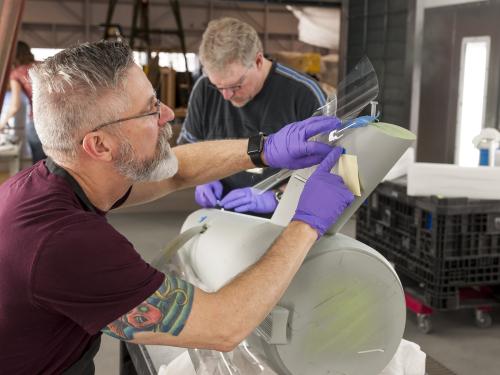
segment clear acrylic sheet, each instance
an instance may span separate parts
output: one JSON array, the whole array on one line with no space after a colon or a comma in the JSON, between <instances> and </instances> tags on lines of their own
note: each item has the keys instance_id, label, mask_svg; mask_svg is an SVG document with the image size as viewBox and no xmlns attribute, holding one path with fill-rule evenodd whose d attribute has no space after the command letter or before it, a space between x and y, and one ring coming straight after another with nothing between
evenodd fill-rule
<instances>
[{"instance_id":1,"label":"clear acrylic sheet","mask_svg":"<svg viewBox=\"0 0 500 375\"><path fill-rule=\"evenodd\" d=\"M197 375L276 375L264 361L255 353L247 342L243 341L240 345L230 352L224 353L212 350L206 350L192 349L188 351Z\"/></svg>"},{"instance_id":2,"label":"clear acrylic sheet","mask_svg":"<svg viewBox=\"0 0 500 375\"><path fill-rule=\"evenodd\" d=\"M335 116L341 120L343 127L336 131L339 135L344 131L348 131L357 126L352 120L356 118L361 112L366 107L377 98L379 91L378 79L373 66L369 58L365 56L358 63L354 68L339 84L337 88L336 93L329 97L326 104L316 110L313 115ZM262 193L278 185L290 177L294 172L284 169L253 186L253 188ZM329 144L335 144L335 140L331 131L315 136L312 140ZM309 175L317 167L313 166L309 172L303 175Z\"/></svg>"},{"instance_id":3,"label":"clear acrylic sheet","mask_svg":"<svg viewBox=\"0 0 500 375\"><path fill-rule=\"evenodd\" d=\"M242 341L233 351L225 353L213 350L197 349L189 349L188 352L197 375L276 375L260 354L255 351L247 341ZM193 241L191 239L181 247L170 254L171 258L164 256L164 251L161 252L151 264L160 271L178 276L186 281L207 292L213 292L197 277L195 272L190 265L189 259L184 259L188 251L182 251L182 248L191 246Z\"/></svg>"}]
</instances>

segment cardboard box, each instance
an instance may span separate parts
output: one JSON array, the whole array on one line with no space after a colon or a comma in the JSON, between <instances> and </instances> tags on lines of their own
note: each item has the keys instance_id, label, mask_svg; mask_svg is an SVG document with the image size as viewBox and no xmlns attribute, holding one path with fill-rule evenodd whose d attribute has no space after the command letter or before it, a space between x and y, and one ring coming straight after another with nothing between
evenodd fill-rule
<instances>
[{"instance_id":1,"label":"cardboard box","mask_svg":"<svg viewBox=\"0 0 500 375\"><path fill-rule=\"evenodd\" d=\"M166 67L160 69L161 77L161 96L160 100L165 104L173 110L176 106L176 71L171 68Z\"/></svg>"}]
</instances>

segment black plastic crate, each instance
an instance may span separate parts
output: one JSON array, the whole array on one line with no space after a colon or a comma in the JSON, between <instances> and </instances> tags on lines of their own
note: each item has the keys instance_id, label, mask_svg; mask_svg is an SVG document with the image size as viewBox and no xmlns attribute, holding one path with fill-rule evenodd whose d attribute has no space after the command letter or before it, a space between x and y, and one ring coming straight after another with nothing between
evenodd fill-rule
<instances>
[{"instance_id":1,"label":"black plastic crate","mask_svg":"<svg viewBox=\"0 0 500 375\"><path fill-rule=\"evenodd\" d=\"M404 179L399 181L382 183L359 209L357 215L356 238L381 252L388 260L394 263L398 272L416 281L426 302L431 306L440 309L451 309L458 308L459 300L459 290L464 287L500 284L500 201L473 200L465 198L441 199L437 197L410 197L406 195L406 185Z\"/></svg>"}]
</instances>

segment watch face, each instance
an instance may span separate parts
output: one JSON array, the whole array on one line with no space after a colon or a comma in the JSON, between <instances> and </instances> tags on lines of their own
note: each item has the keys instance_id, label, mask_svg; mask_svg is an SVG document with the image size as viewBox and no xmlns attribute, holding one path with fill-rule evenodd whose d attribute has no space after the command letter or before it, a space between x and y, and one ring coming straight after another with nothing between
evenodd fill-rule
<instances>
[{"instance_id":1,"label":"watch face","mask_svg":"<svg viewBox=\"0 0 500 375\"><path fill-rule=\"evenodd\" d=\"M251 136L249 139L247 153L250 154L260 153L262 150L262 142L263 136L259 134L260 135Z\"/></svg>"},{"instance_id":2,"label":"watch face","mask_svg":"<svg viewBox=\"0 0 500 375\"><path fill-rule=\"evenodd\" d=\"M250 157L253 163L257 167L266 167L266 165L262 162L261 155L260 155L263 149L264 134L260 133L260 134L250 137L248 141L247 153Z\"/></svg>"}]
</instances>

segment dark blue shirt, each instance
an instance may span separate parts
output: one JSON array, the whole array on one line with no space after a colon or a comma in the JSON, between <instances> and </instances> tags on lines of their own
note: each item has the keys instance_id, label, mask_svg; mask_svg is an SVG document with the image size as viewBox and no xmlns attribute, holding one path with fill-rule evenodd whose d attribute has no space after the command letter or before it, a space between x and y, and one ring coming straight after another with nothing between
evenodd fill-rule
<instances>
[{"instance_id":1,"label":"dark blue shirt","mask_svg":"<svg viewBox=\"0 0 500 375\"><path fill-rule=\"evenodd\" d=\"M178 140L180 144L197 142L202 140L233 139L247 138L260 132L267 134L275 133L287 124L305 119L311 116L316 109L326 103L326 95L315 80L279 63L274 62L260 92L249 102L244 106L240 108L234 106L221 95L215 88L211 87L207 77L201 77L194 85L188 105L188 113ZM252 186L278 171L274 169L268 168L261 174L242 172L222 180L224 187L224 194L236 188Z\"/></svg>"}]
</instances>

